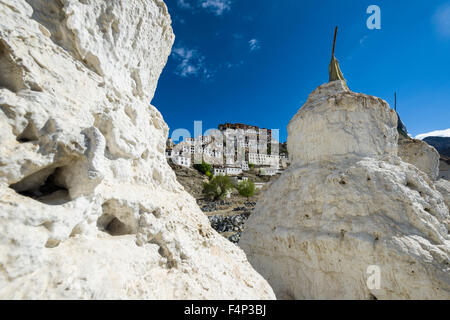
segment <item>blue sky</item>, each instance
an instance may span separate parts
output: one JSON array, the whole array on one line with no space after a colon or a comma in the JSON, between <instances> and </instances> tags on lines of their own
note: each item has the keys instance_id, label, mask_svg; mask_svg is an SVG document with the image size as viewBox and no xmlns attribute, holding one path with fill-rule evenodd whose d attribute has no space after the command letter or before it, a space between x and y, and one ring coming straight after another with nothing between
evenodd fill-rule
<instances>
[{"instance_id":1,"label":"blue sky","mask_svg":"<svg viewBox=\"0 0 450 320\"><path fill-rule=\"evenodd\" d=\"M194 121L203 121L203 131L225 122L240 122L272 129L280 129L280 141L287 140L287 124L306 100L310 92L327 81L334 26L339 26L336 56L351 90L381 97L393 107L394 91L398 94L398 111L412 136L429 131L450 128L450 0L419 1L365 0L251 0L165 0L172 18L176 38L172 53L160 78L153 103L162 113L171 130L184 127L193 133ZM381 30L369 30L365 24L369 16L366 11L370 5L378 5L381 10Z\"/></svg>"}]
</instances>

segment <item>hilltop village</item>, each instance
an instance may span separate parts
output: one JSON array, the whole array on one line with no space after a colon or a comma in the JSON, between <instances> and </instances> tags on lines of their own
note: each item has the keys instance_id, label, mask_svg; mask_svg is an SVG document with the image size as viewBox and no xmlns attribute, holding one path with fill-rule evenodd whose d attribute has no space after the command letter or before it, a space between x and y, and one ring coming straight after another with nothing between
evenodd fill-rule
<instances>
[{"instance_id":1,"label":"hilltop village","mask_svg":"<svg viewBox=\"0 0 450 320\"><path fill-rule=\"evenodd\" d=\"M180 144L175 144L172 139L168 139L166 149L166 158L177 165L185 167L191 167L195 164L206 162L213 166L213 176L224 175L242 177L243 173L253 169L259 176L273 176L279 174L287 168L289 164L289 160L286 143L282 144L272 137L272 130L239 123L232 124L226 123L218 126L218 130L214 130L210 135L201 136L194 138L185 138Z\"/></svg>"},{"instance_id":2,"label":"hilltop village","mask_svg":"<svg viewBox=\"0 0 450 320\"><path fill-rule=\"evenodd\" d=\"M244 224L253 211L262 191L266 189L269 183L277 179L288 167L290 163L287 148L287 143L279 143L274 130L238 123L219 124L218 129L206 131L205 135L194 138L185 138L182 142L175 144L172 139L168 139L166 145L166 158L174 171L180 184L194 197L202 210L208 217L213 228L233 243L238 243L244 229ZM206 197L204 185L210 183L212 178L226 176L235 187L229 189L225 196L217 201L212 201ZM255 186L249 197L242 197L236 188L243 182L248 182ZM212 170L207 174L200 172L197 166L202 164L206 164Z\"/></svg>"}]
</instances>

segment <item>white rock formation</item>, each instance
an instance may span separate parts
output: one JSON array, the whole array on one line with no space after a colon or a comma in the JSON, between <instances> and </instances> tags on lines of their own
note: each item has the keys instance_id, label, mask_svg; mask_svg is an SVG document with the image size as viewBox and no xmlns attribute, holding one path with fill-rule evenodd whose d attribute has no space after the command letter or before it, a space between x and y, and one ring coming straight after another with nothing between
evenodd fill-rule
<instances>
[{"instance_id":1,"label":"white rock formation","mask_svg":"<svg viewBox=\"0 0 450 320\"><path fill-rule=\"evenodd\" d=\"M436 149L425 142L420 140L414 139L405 139L403 138L398 140L398 156L405 162L412 164L425 173L434 181L438 178L439 174L439 162L440 156Z\"/></svg>"},{"instance_id":2,"label":"white rock formation","mask_svg":"<svg viewBox=\"0 0 450 320\"><path fill-rule=\"evenodd\" d=\"M316 89L310 96L307 102L291 121L288 127L288 149L292 164L303 164L321 160L327 160L331 158L344 160L385 155L394 155L397 151L397 132L395 128L396 118L394 111L388 113L384 107L384 101L378 98L361 94L347 94L350 92L345 82L338 81L330 84L326 84ZM371 112L367 111L369 107Z\"/></svg>"},{"instance_id":3,"label":"white rock formation","mask_svg":"<svg viewBox=\"0 0 450 320\"><path fill-rule=\"evenodd\" d=\"M442 194L444 201L449 209L450 211L450 181L443 179L439 179L435 184L437 190Z\"/></svg>"},{"instance_id":4,"label":"white rock formation","mask_svg":"<svg viewBox=\"0 0 450 320\"><path fill-rule=\"evenodd\" d=\"M265 192L248 221L240 243L252 265L267 279L279 299L450 299L450 215L442 196L428 176L413 165L403 162L397 155L397 118L386 102L374 97L350 92L343 82L337 81L322 86L315 90L290 123L288 129L288 147L292 165Z\"/></svg>"},{"instance_id":5,"label":"white rock formation","mask_svg":"<svg viewBox=\"0 0 450 320\"><path fill-rule=\"evenodd\" d=\"M166 161L164 154L168 128L158 110L149 104L174 41L170 17L163 1L159 0L51 0L0 0L0 162L0 297L4 299L186 299L274 299L273 291L264 279L254 271L241 250L216 233L196 204L177 182Z\"/></svg>"}]
</instances>

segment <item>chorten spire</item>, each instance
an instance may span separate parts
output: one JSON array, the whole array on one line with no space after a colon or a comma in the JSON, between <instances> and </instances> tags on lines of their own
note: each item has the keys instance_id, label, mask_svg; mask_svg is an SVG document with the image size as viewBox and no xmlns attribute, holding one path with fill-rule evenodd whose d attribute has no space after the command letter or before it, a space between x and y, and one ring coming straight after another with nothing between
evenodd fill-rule
<instances>
[{"instance_id":1,"label":"chorten spire","mask_svg":"<svg viewBox=\"0 0 450 320\"><path fill-rule=\"evenodd\" d=\"M338 60L335 57L335 51L336 41L338 28L336 25L334 36L332 54L331 60L329 68L329 82L335 81L337 80L341 80L345 81L344 77L340 69Z\"/></svg>"}]
</instances>

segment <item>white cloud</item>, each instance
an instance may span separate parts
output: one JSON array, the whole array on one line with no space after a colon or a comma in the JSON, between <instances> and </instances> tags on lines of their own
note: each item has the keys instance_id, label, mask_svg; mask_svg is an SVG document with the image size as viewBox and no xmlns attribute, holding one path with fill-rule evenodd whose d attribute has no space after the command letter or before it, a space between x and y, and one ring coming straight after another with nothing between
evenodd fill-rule
<instances>
[{"instance_id":1,"label":"white cloud","mask_svg":"<svg viewBox=\"0 0 450 320\"><path fill-rule=\"evenodd\" d=\"M207 9L215 14L215 15L219 16L223 14L223 13L231 10L231 0L200 0L200 6L205 9Z\"/></svg>"},{"instance_id":2,"label":"white cloud","mask_svg":"<svg viewBox=\"0 0 450 320\"><path fill-rule=\"evenodd\" d=\"M234 63L230 62L226 62L224 65L225 68L227 69L231 69L233 68L242 66L244 63L243 59L238 62Z\"/></svg>"},{"instance_id":3,"label":"white cloud","mask_svg":"<svg viewBox=\"0 0 450 320\"><path fill-rule=\"evenodd\" d=\"M450 127L449 129L433 131L431 132L417 135L415 138L421 140L425 139L427 137L450 137Z\"/></svg>"},{"instance_id":4,"label":"white cloud","mask_svg":"<svg viewBox=\"0 0 450 320\"><path fill-rule=\"evenodd\" d=\"M360 39L359 43L360 41L360 45L364 45L363 44L368 37L369 36L365 35Z\"/></svg>"},{"instance_id":5,"label":"white cloud","mask_svg":"<svg viewBox=\"0 0 450 320\"><path fill-rule=\"evenodd\" d=\"M433 21L439 33L446 38L450 38L450 2L440 7L436 12L433 17Z\"/></svg>"},{"instance_id":6,"label":"white cloud","mask_svg":"<svg viewBox=\"0 0 450 320\"><path fill-rule=\"evenodd\" d=\"M177 4L180 8L185 9L192 9L192 5L187 1L189 0L177 0Z\"/></svg>"},{"instance_id":7,"label":"white cloud","mask_svg":"<svg viewBox=\"0 0 450 320\"><path fill-rule=\"evenodd\" d=\"M250 51L254 51L259 49L261 48L260 41L256 39L252 39L249 41Z\"/></svg>"},{"instance_id":8,"label":"white cloud","mask_svg":"<svg viewBox=\"0 0 450 320\"><path fill-rule=\"evenodd\" d=\"M184 78L192 76L197 77L202 77L205 79L209 79L212 75L208 70L205 65L205 57L198 52L198 51L194 49L190 49L183 47L176 47L173 51L172 55L175 60L180 61L175 71L176 74Z\"/></svg>"},{"instance_id":9,"label":"white cloud","mask_svg":"<svg viewBox=\"0 0 450 320\"><path fill-rule=\"evenodd\" d=\"M232 0L177 0L178 7L182 9L195 11L199 8L204 9L218 16L220 16L226 12L231 11L231 6Z\"/></svg>"}]
</instances>

